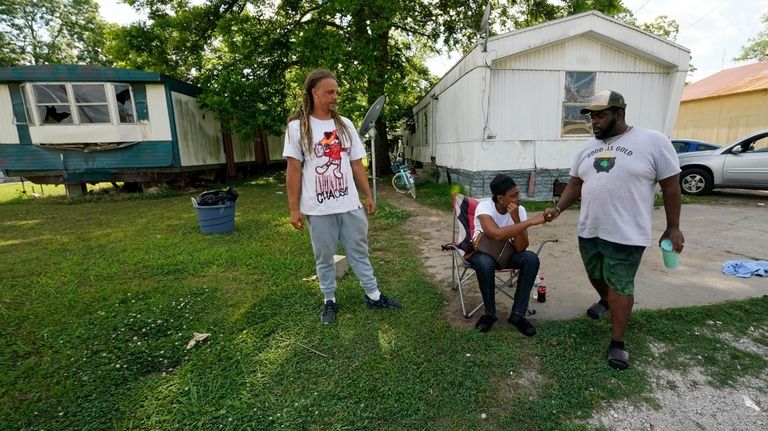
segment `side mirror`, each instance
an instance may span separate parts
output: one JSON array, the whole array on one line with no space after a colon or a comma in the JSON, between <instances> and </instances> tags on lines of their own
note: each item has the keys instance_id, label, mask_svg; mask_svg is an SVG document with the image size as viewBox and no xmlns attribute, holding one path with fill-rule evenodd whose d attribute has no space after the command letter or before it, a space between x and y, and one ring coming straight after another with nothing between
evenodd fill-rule
<instances>
[{"instance_id":1,"label":"side mirror","mask_svg":"<svg viewBox=\"0 0 768 431\"><path fill-rule=\"evenodd\" d=\"M731 149L731 153L734 154L738 154L742 152L743 150L742 146L740 145L738 145Z\"/></svg>"}]
</instances>

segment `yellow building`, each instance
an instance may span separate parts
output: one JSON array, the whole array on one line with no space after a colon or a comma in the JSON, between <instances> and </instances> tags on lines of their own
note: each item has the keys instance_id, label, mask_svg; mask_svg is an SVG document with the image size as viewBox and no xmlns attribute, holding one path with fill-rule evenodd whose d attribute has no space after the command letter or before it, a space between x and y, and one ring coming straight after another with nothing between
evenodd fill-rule
<instances>
[{"instance_id":1,"label":"yellow building","mask_svg":"<svg viewBox=\"0 0 768 431\"><path fill-rule=\"evenodd\" d=\"M720 145L724 145L748 133L768 127L768 61L756 63L724 70L690 85L684 88L676 123L672 138L683 139L696 139Z\"/></svg>"}]
</instances>

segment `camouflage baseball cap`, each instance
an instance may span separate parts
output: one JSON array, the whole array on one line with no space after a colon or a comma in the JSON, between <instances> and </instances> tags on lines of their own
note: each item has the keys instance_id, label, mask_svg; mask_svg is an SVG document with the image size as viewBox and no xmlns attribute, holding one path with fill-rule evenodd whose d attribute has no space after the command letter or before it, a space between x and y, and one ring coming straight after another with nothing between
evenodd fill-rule
<instances>
[{"instance_id":1,"label":"camouflage baseball cap","mask_svg":"<svg viewBox=\"0 0 768 431\"><path fill-rule=\"evenodd\" d=\"M611 90L604 90L595 95L592 100L590 105L581 109L580 114L586 114L591 112L600 111L613 107L625 109L626 105L624 98L619 92Z\"/></svg>"}]
</instances>

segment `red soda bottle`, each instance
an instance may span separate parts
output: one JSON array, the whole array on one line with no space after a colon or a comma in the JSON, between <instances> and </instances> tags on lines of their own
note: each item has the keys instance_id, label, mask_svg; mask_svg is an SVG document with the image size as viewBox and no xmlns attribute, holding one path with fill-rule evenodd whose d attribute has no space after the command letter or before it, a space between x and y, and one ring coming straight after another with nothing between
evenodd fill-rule
<instances>
[{"instance_id":1,"label":"red soda bottle","mask_svg":"<svg viewBox=\"0 0 768 431\"><path fill-rule=\"evenodd\" d=\"M539 276L539 278L536 289L537 289L537 301L543 304L546 300L546 287L544 281L543 276Z\"/></svg>"}]
</instances>

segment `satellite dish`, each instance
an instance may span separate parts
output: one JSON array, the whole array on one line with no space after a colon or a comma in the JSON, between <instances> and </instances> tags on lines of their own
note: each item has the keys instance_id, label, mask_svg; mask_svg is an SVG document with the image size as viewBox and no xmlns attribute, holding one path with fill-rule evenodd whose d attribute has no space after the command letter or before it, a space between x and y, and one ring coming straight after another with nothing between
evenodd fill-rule
<instances>
[{"instance_id":1,"label":"satellite dish","mask_svg":"<svg viewBox=\"0 0 768 431\"><path fill-rule=\"evenodd\" d=\"M358 132L361 138L365 136L374 126L376 121L380 114L383 108L385 101L385 96L381 95L373 104L369 109L362 122L360 128Z\"/></svg>"},{"instance_id":2,"label":"satellite dish","mask_svg":"<svg viewBox=\"0 0 768 431\"><path fill-rule=\"evenodd\" d=\"M491 7L491 1L489 0L484 11L480 27L480 32L485 34L488 30L488 25Z\"/></svg>"},{"instance_id":3,"label":"satellite dish","mask_svg":"<svg viewBox=\"0 0 768 431\"><path fill-rule=\"evenodd\" d=\"M487 52L487 44L488 34L489 20L491 8L491 0L489 0L486 5L480 27L480 32L484 39L483 44L483 48L482 52Z\"/></svg>"},{"instance_id":4,"label":"satellite dish","mask_svg":"<svg viewBox=\"0 0 768 431\"><path fill-rule=\"evenodd\" d=\"M375 130L374 125L382 110L385 102L385 96L381 95L370 107L362 122L358 132L361 139L370 131L375 136ZM374 202L377 203L376 178L375 139L371 139L371 159L373 178L373 194Z\"/></svg>"}]
</instances>

